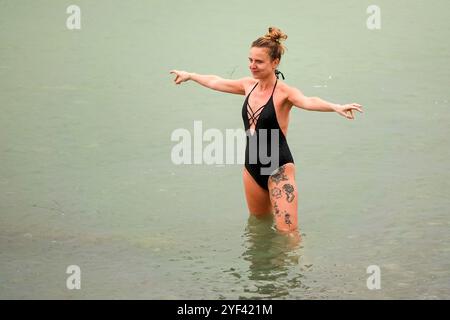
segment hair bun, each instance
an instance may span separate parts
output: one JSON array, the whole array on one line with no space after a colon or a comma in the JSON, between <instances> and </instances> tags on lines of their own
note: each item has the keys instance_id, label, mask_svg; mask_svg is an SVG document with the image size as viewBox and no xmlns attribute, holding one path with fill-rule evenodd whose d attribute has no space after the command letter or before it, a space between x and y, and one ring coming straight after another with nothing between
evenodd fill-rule
<instances>
[{"instance_id":1,"label":"hair bun","mask_svg":"<svg viewBox=\"0 0 450 320\"><path fill-rule=\"evenodd\" d=\"M281 59L281 56L284 54L286 47L280 42L287 39L287 35L285 34L279 29L275 27L268 27L268 31L265 35L258 38L257 40L253 41L251 47L268 48L268 53L272 61L276 59Z\"/></svg>"},{"instance_id":2,"label":"hair bun","mask_svg":"<svg viewBox=\"0 0 450 320\"><path fill-rule=\"evenodd\" d=\"M270 39L279 43L282 41L287 39L287 35L285 34L279 29L275 27L269 27L268 29L268 33L264 37Z\"/></svg>"}]
</instances>

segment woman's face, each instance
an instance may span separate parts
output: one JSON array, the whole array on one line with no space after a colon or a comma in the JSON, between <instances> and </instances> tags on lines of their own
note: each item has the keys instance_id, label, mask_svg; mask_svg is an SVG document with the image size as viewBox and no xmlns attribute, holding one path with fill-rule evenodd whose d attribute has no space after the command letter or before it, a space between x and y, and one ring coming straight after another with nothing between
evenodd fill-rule
<instances>
[{"instance_id":1,"label":"woman's face","mask_svg":"<svg viewBox=\"0 0 450 320\"><path fill-rule=\"evenodd\" d=\"M258 79L263 79L273 74L280 60L276 59L272 62L268 52L268 48L253 47L250 49L249 60L249 68L252 74L253 78Z\"/></svg>"}]
</instances>

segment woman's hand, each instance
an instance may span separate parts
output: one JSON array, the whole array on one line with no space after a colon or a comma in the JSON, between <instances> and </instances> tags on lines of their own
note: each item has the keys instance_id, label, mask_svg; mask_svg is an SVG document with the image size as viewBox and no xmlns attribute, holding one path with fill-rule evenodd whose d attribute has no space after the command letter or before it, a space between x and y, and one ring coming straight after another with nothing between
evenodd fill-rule
<instances>
[{"instance_id":1,"label":"woman's hand","mask_svg":"<svg viewBox=\"0 0 450 320\"><path fill-rule=\"evenodd\" d=\"M176 76L174 80L175 84L177 84L177 85L183 82L190 80L190 73L189 73L185 71L171 70L170 72L171 74L175 74Z\"/></svg>"},{"instance_id":2,"label":"woman's hand","mask_svg":"<svg viewBox=\"0 0 450 320\"><path fill-rule=\"evenodd\" d=\"M339 114L349 119L354 119L353 110L355 110L361 113L363 112L362 110L362 106L356 103L350 103L352 104L338 105L334 106L334 108L333 109Z\"/></svg>"}]
</instances>

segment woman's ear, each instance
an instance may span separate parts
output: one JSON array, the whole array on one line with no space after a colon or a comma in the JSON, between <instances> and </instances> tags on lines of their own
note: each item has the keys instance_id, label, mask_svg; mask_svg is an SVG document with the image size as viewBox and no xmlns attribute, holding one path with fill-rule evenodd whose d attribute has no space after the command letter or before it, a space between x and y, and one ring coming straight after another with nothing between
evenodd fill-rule
<instances>
[{"instance_id":1,"label":"woman's ear","mask_svg":"<svg viewBox=\"0 0 450 320\"><path fill-rule=\"evenodd\" d=\"M277 69L278 65L279 65L280 59L276 58L276 59L272 61L272 66L275 68L273 69Z\"/></svg>"}]
</instances>

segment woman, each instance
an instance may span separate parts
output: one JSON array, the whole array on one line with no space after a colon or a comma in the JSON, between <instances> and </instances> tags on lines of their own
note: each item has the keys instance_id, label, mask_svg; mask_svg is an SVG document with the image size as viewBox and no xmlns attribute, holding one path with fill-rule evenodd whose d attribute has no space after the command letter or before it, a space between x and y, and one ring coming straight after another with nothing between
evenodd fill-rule
<instances>
[{"instance_id":1,"label":"woman","mask_svg":"<svg viewBox=\"0 0 450 320\"><path fill-rule=\"evenodd\" d=\"M353 110L362 112L361 105L355 103L343 105L335 104L328 102L316 97L305 97L301 91L278 80L278 74L282 75L277 69L285 48L280 42L287 39L286 35L275 27L270 27L268 33L253 42L250 49L249 66L252 76L236 80L224 79L214 75L203 75L175 70L169 72L176 75L174 80L176 84L192 80L208 88L223 92L246 95L242 111L243 122L247 133L247 144L243 177L246 199L250 214L260 217L270 214L274 214L277 230L284 232L297 231L298 221L297 209L298 205L297 188L295 181L295 165L286 140L289 118L289 113L294 106L308 110L336 112L348 119L354 119ZM269 156L271 162L267 162L264 152ZM272 170L275 162L277 170Z\"/></svg>"}]
</instances>

